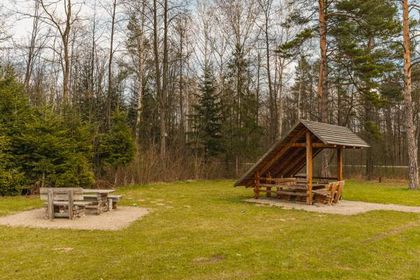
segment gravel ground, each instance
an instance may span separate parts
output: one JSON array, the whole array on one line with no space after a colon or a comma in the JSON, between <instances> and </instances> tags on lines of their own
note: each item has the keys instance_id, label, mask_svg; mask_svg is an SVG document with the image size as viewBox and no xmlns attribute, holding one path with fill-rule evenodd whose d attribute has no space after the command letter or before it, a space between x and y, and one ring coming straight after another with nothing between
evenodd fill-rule
<instances>
[{"instance_id":1,"label":"gravel ground","mask_svg":"<svg viewBox=\"0 0 420 280\"><path fill-rule=\"evenodd\" d=\"M111 230L113 231L122 229L128 227L133 222L148 214L149 211L145 208L135 207L117 207L119 208L109 212L105 212L100 215L90 214L71 220L64 218L57 218L51 221L45 218L45 209L36 209L22 212L8 216L0 217L0 225L4 225L14 227L47 228L56 228L88 230Z\"/></svg>"},{"instance_id":2,"label":"gravel ground","mask_svg":"<svg viewBox=\"0 0 420 280\"><path fill-rule=\"evenodd\" d=\"M255 203L272 206L276 206L281 207L285 209L295 209L308 211L313 212L325 213L329 214L350 215L354 215L371 211L379 210L394 211L405 212L420 213L420 207L414 206L407 206L392 204L388 204L372 203L357 201L349 201L343 200L336 204L332 206L321 204L307 205L303 203L289 202L273 198L261 198L257 199L248 199L244 201Z\"/></svg>"}]
</instances>

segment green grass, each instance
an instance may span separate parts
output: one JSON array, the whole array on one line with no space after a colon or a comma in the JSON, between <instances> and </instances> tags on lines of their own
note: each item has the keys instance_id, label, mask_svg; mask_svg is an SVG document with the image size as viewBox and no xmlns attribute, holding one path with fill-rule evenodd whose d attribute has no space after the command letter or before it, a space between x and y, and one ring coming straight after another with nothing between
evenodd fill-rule
<instances>
[{"instance_id":1,"label":"green grass","mask_svg":"<svg viewBox=\"0 0 420 280\"><path fill-rule=\"evenodd\" d=\"M123 204L147 207L152 210L151 214L136 222L126 229L118 232L68 230L55 230L0 227L0 279L417 279L420 274L420 214L383 211L376 211L354 216L329 215L250 204L242 201L252 194L251 189L233 188L231 181L199 181L127 187L119 190L124 196ZM349 181L346 185L344 195L346 199L413 205L420 205L420 192L408 192L403 184L378 184L355 181ZM31 198L1 198L0 203L0 215L40 206L39 200ZM58 248L72 248L66 252Z\"/></svg>"},{"instance_id":2,"label":"green grass","mask_svg":"<svg viewBox=\"0 0 420 280\"><path fill-rule=\"evenodd\" d=\"M397 182L392 182L380 183L373 181L349 181L345 187L345 199L352 200L357 200L373 202L384 203L390 203L408 205L416 206L416 205L420 206L420 192L416 191L412 191L407 188L407 183Z\"/></svg>"}]
</instances>

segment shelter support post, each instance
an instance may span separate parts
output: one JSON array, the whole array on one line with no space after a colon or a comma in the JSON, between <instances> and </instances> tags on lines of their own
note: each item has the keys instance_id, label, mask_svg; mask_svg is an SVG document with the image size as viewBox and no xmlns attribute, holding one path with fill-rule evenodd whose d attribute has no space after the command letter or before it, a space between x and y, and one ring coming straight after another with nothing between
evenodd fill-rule
<instances>
[{"instance_id":1,"label":"shelter support post","mask_svg":"<svg viewBox=\"0 0 420 280\"><path fill-rule=\"evenodd\" d=\"M312 188L313 168L313 154L312 141L311 134L308 130L306 133L306 161L307 191L307 195L306 200L307 204L311 205L312 203Z\"/></svg>"},{"instance_id":2,"label":"shelter support post","mask_svg":"<svg viewBox=\"0 0 420 280\"><path fill-rule=\"evenodd\" d=\"M260 176L259 172L256 172L255 179L254 188L255 198L258 199L259 197L260 180Z\"/></svg>"},{"instance_id":3,"label":"shelter support post","mask_svg":"<svg viewBox=\"0 0 420 280\"><path fill-rule=\"evenodd\" d=\"M337 175L338 181L342 181L343 179L343 149L344 148L341 147L337 148Z\"/></svg>"}]
</instances>

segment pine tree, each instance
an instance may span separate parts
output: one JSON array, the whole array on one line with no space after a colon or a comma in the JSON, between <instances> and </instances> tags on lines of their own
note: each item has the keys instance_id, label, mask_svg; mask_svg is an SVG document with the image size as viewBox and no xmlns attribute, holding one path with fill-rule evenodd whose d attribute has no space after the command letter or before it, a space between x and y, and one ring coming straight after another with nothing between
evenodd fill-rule
<instances>
[{"instance_id":1,"label":"pine tree","mask_svg":"<svg viewBox=\"0 0 420 280\"><path fill-rule=\"evenodd\" d=\"M340 58L340 68L347 68L347 73L350 73L350 82L354 84L362 98L364 106L364 113L362 117L364 124L364 131L366 140L372 145L381 139L380 131L378 124L378 117L377 110L382 104L382 97L379 90L382 80L386 77L386 73L390 73L396 70L396 62L398 58L395 54L396 49L391 42L400 32L400 26L396 18L397 13L397 9L394 2L390 0L373 0L369 1L359 0L341 0L335 5L336 15L330 29L330 33L334 38L336 45L336 49L335 56ZM372 178L373 170L373 153L371 148L367 151L366 172L368 179Z\"/></svg>"},{"instance_id":2,"label":"pine tree","mask_svg":"<svg viewBox=\"0 0 420 280\"><path fill-rule=\"evenodd\" d=\"M238 173L239 164L241 160L253 160L260 152L257 148L261 140L262 130L259 124L259 102L257 94L250 88L251 78L249 60L246 56L243 48L238 44L235 48L229 61L226 76L226 86L223 90L222 96L223 110L222 108L223 124L222 128L224 144L226 148L226 161L230 162L234 161L236 166L236 173Z\"/></svg>"},{"instance_id":3,"label":"pine tree","mask_svg":"<svg viewBox=\"0 0 420 280\"><path fill-rule=\"evenodd\" d=\"M315 117L310 114L316 111L314 106L316 98L315 98L313 89L313 85L314 79L312 75L313 67L310 63L305 56L301 56L295 69L295 82L291 89L293 107L290 113L290 117L294 116L293 117L292 123L296 123L298 119L311 119Z\"/></svg>"},{"instance_id":4,"label":"pine tree","mask_svg":"<svg viewBox=\"0 0 420 280\"><path fill-rule=\"evenodd\" d=\"M133 159L135 150L134 141L130 128L127 124L125 114L117 111L113 114L111 122L112 126L109 132L98 135L96 141L95 162L97 173L103 172L105 168L115 168L126 165Z\"/></svg>"},{"instance_id":5,"label":"pine tree","mask_svg":"<svg viewBox=\"0 0 420 280\"><path fill-rule=\"evenodd\" d=\"M81 123L73 123L59 115L54 114L50 109L43 109L34 112L32 121L25 126L21 133L17 133L13 138L13 147L12 151L20 168L24 173L28 184L43 187L47 186L52 187L88 187L92 185L94 181L91 160L91 134L86 126Z\"/></svg>"},{"instance_id":6,"label":"pine tree","mask_svg":"<svg viewBox=\"0 0 420 280\"><path fill-rule=\"evenodd\" d=\"M16 80L15 72L9 65L3 68L0 68L0 195L9 195L20 194L20 193L24 187L24 177L16 161L15 156L12 151L13 141L15 135L24 129L26 123L30 120L31 114L28 101L24 93L23 85Z\"/></svg>"},{"instance_id":7,"label":"pine tree","mask_svg":"<svg viewBox=\"0 0 420 280\"><path fill-rule=\"evenodd\" d=\"M195 133L193 137L200 145L204 152L204 156L206 160L210 157L216 156L223 151L223 148L221 140L222 133L221 132L221 106L219 97L217 95L214 75L211 66L207 66L204 70L204 73L200 87L200 95L197 103L194 107L195 112L192 116L192 120L193 124L192 127Z\"/></svg>"}]
</instances>

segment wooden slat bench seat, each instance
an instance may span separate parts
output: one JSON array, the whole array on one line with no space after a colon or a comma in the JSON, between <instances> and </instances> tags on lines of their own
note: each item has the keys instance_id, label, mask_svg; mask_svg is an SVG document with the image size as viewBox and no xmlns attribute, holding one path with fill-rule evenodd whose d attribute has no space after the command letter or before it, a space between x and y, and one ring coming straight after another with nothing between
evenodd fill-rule
<instances>
[{"instance_id":1,"label":"wooden slat bench seat","mask_svg":"<svg viewBox=\"0 0 420 280\"><path fill-rule=\"evenodd\" d=\"M117 203L122 199L122 195L109 195L108 198L109 207L113 209L117 209Z\"/></svg>"},{"instance_id":2,"label":"wooden slat bench seat","mask_svg":"<svg viewBox=\"0 0 420 280\"><path fill-rule=\"evenodd\" d=\"M74 201L73 204L75 206L86 206L91 205L91 202L83 201ZM69 204L69 202L67 201L56 201L55 200L54 205L61 206L68 206ZM44 205L47 205L48 203L49 202L45 202Z\"/></svg>"},{"instance_id":3,"label":"wooden slat bench seat","mask_svg":"<svg viewBox=\"0 0 420 280\"><path fill-rule=\"evenodd\" d=\"M285 191L280 190L275 192L278 194L281 195L298 196L305 196L306 198L306 192L301 192Z\"/></svg>"}]
</instances>

